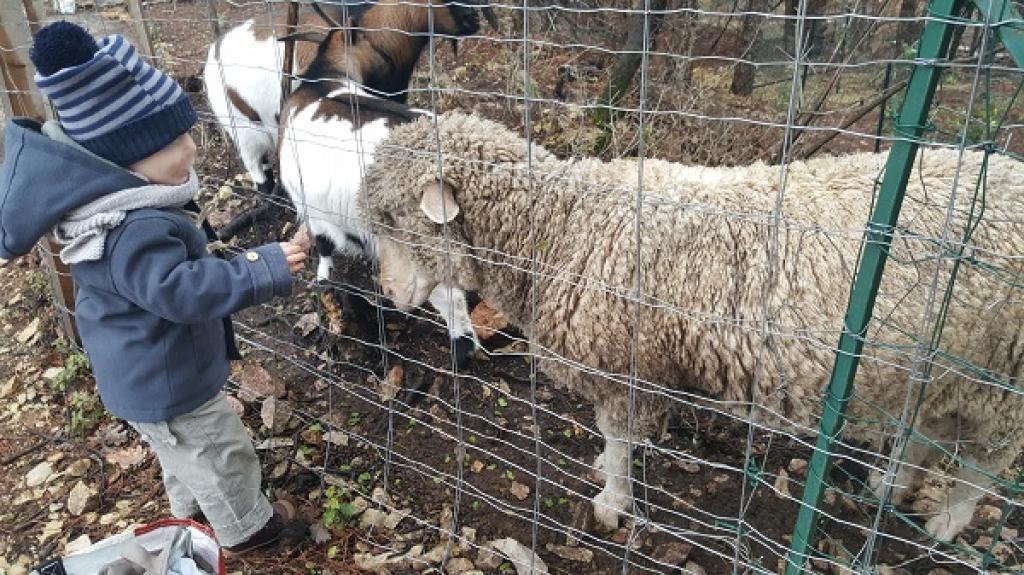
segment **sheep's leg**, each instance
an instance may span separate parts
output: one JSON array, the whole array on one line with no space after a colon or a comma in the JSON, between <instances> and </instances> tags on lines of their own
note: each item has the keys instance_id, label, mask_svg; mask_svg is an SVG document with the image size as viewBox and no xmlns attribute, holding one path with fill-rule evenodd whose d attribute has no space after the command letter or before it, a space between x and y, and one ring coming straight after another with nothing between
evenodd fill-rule
<instances>
[{"instance_id":1,"label":"sheep's leg","mask_svg":"<svg viewBox=\"0 0 1024 575\"><path fill-rule=\"evenodd\" d=\"M939 454L939 449L925 440L911 437L903 451L901 462L897 463L898 469L892 481L891 502L896 505L903 503L912 489L921 483L926 473L923 467L927 461ZM875 496L881 502L885 494L886 485L883 474L874 472L870 480L870 486Z\"/></svg>"},{"instance_id":2,"label":"sheep's leg","mask_svg":"<svg viewBox=\"0 0 1024 575\"><path fill-rule=\"evenodd\" d=\"M593 502L595 519L600 526L607 530L613 530L617 528L620 513L632 508L633 502L631 486L628 478L630 458L628 443L622 438L622 433L614 423L610 412L611 406L598 407L597 416L597 425L605 439L605 447L603 453L597 457L602 466L605 479L605 485L602 491L595 497Z\"/></svg>"},{"instance_id":3,"label":"sheep's leg","mask_svg":"<svg viewBox=\"0 0 1024 575\"><path fill-rule=\"evenodd\" d=\"M428 300L447 324L449 333L456 356L457 365L462 366L480 345L472 325L464 291L458 288L445 283L439 283L431 293Z\"/></svg>"},{"instance_id":4,"label":"sheep's leg","mask_svg":"<svg viewBox=\"0 0 1024 575\"><path fill-rule=\"evenodd\" d=\"M992 453L986 453L983 445L971 445L965 448L964 456L965 460L955 474L955 485L947 494L936 515L926 522L925 529L934 538L941 541L951 541L971 522L979 499L993 482L992 476L997 475L1013 464L1018 452L1017 446L1003 447Z\"/></svg>"}]
</instances>

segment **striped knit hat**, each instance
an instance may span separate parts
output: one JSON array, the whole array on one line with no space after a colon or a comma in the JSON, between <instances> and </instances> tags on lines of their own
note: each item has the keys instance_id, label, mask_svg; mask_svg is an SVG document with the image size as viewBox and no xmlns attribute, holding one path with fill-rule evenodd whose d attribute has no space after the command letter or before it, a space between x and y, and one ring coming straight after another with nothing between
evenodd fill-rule
<instances>
[{"instance_id":1,"label":"striped knit hat","mask_svg":"<svg viewBox=\"0 0 1024 575\"><path fill-rule=\"evenodd\" d=\"M173 79L143 61L129 42L120 35L105 36L97 43L85 29L65 21L58 21L43 28L35 36L30 56L37 69L36 84L55 106L63 129L71 138L96 155L126 167L157 152L188 131L198 118L187 96Z\"/></svg>"}]
</instances>

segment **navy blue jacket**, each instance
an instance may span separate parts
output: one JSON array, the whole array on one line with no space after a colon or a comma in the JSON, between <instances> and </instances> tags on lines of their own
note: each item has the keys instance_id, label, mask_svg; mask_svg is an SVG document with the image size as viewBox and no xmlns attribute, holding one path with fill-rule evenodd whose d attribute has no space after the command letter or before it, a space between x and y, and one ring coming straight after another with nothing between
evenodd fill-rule
<instances>
[{"instance_id":1,"label":"navy blue jacket","mask_svg":"<svg viewBox=\"0 0 1024 575\"><path fill-rule=\"evenodd\" d=\"M71 272L78 288L76 299L76 322L105 406L117 417L136 422L161 422L193 410L215 396L226 381L229 372L224 318L238 310L290 294L293 281L280 245L267 244L226 261L208 254L205 235L185 212L175 209L143 209L130 212L122 223L108 234L103 259L71 265ZM5 124L5 159L0 179L0 258L9 259L26 253L69 211L111 192L147 184L138 177L71 146L51 140L39 132L39 125L28 119L15 119Z\"/></svg>"}]
</instances>

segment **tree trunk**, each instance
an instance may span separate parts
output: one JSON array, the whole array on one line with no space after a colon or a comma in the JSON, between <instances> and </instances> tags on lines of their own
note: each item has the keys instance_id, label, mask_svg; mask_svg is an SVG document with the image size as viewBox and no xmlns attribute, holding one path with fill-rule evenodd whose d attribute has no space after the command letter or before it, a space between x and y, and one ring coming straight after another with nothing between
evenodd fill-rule
<instances>
[{"instance_id":1,"label":"tree trunk","mask_svg":"<svg viewBox=\"0 0 1024 575\"><path fill-rule=\"evenodd\" d=\"M742 96L750 96L753 91L756 70L753 64L744 61L737 63L734 69L729 93ZM741 41L748 41L747 48L740 57L745 60L753 60L755 52L754 47L756 42L753 36L757 33L759 16L753 15L745 15L743 19L739 36ZM757 0L748 0L744 9L748 12L752 12L760 6Z\"/></svg>"},{"instance_id":2,"label":"tree trunk","mask_svg":"<svg viewBox=\"0 0 1024 575\"><path fill-rule=\"evenodd\" d=\"M615 115L612 108L618 105L629 90L643 59L642 52L651 49L655 36L663 18L663 13L651 13L646 16L648 29L647 34L648 46L644 46L645 25L644 0L632 0L632 8L639 11L630 15L628 24L627 35L621 49L623 53L619 54L611 70L608 82L601 93L601 98L606 107L593 108L592 118L597 125L608 128ZM668 0L650 0L649 6L652 11L665 11Z\"/></svg>"},{"instance_id":3,"label":"tree trunk","mask_svg":"<svg viewBox=\"0 0 1024 575\"><path fill-rule=\"evenodd\" d=\"M920 23L913 21L901 21L898 26L897 37L897 41L905 44L914 42L920 33ZM899 8L899 17L904 18L910 18L918 15L918 0L901 0Z\"/></svg>"}]
</instances>

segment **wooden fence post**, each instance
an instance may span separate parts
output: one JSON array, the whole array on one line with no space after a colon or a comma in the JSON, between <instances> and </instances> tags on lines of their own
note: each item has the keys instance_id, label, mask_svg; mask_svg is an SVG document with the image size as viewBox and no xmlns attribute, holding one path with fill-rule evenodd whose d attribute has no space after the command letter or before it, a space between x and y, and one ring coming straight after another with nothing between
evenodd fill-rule
<instances>
[{"instance_id":1,"label":"wooden fence post","mask_svg":"<svg viewBox=\"0 0 1024 575\"><path fill-rule=\"evenodd\" d=\"M127 4L129 15L131 19L135 34L135 43L136 47L141 48L144 55L149 57L155 59L157 55L152 44L145 20L143 9L140 0L127 0Z\"/></svg>"},{"instance_id":2,"label":"wooden fence post","mask_svg":"<svg viewBox=\"0 0 1024 575\"><path fill-rule=\"evenodd\" d=\"M0 98L3 102L5 112L8 118L21 116L43 121L47 119L47 108L44 100L32 83L33 69L26 53L31 43L30 25L38 25L38 18L31 8L26 12L31 0L25 0L25 4L4 2L0 4L0 81ZM74 321L75 287L68 267L57 257L58 245L48 236L39 241L37 250L50 278L54 299L64 336L71 342L80 343Z\"/></svg>"}]
</instances>

